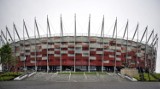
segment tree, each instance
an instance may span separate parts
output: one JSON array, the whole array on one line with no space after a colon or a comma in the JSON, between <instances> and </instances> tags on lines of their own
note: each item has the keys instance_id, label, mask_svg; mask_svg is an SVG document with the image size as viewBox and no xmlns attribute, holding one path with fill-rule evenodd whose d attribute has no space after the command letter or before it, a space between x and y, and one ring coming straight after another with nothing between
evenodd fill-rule
<instances>
[{"instance_id":1,"label":"tree","mask_svg":"<svg viewBox=\"0 0 160 89\"><path fill-rule=\"evenodd\" d=\"M8 42L7 44L3 45L0 49L1 62L3 65L3 70L6 71L10 71L11 69L12 68L16 66L17 62L15 57L13 56L11 47L10 46Z\"/></svg>"}]
</instances>

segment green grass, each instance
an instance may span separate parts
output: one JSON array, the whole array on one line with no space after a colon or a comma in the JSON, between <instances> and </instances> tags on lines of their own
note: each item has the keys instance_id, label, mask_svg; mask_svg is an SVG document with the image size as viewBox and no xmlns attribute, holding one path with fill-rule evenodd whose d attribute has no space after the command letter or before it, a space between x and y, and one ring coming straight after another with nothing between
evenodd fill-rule
<instances>
[{"instance_id":1,"label":"green grass","mask_svg":"<svg viewBox=\"0 0 160 89\"><path fill-rule=\"evenodd\" d=\"M96 72L85 72L85 74L96 74Z\"/></svg>"},{"instance_id":2,"label":"green grass","mask_svg":"<svg viewBox=\"0 0 160 89\"><path fill-rule=\"evenodd\" d=\"M96 76L97 73L102 74L107 74L105 72L101 73L103 72L85 72L85 74L95 74ZM71 72L71 74L84 74L84 72ZM59 74L70 74L70 72L59 72Z\"/></svg>"},{"instance_id":3,"label":"green grass","mask_svg":"<svg viewBox=\"0 0 160 89\"><path fill-rule=\"evenodd\" d=\"M58 74L70 74L70 72L58 72Z\"/></svg>"},{"instance_id":4,"label":"green grass","mask_svg":"<svg viewBox=\"0 0 160 89\"><path fill-rule=\"evenodd\" d=\"M108 74L105 72L85 72L85 74Z\"/></svg>"},{"instance_id":5,"label":"green grass","mask_svg":"<svg viewBox=\"0 0 160 89\"><path fill-rule=\"evenodd\" d=\"M148 77L148 73L144 73L144 77L145 81L157 81L157 79L156 79L150 74ZM140 79L139 74L133 77L136 78L139 82L140 80ZM150 80L149 78L150 75Z\"/></svg>"},{"instance_id":6,"label":"green grass","mask_svg":"<svg viewBox=\"0 0 160 89\"><path fill-rule=\"evenodd\" d=\"M155 76L160 79L160 73L156 73L158 74L154 73Z\"/></svg>"},{"instance_id":7,"label":"green grass","mask_svg":"<svg viewBox=\"0 0 160 89\"><path fill-rule=\"evenodd\" d=\"M146 80L147 81L149 81L149 80L148 73L146 73L145 72L144 77ZM150 81L154 81L158 80L156 79L151 75L149 75L150 77Z\"/></svg>"},{"instance_id":8,"label":"green grass","mask_svg":"<svg viewBox=\"0 0 160 89\"><path fill-rule=\"evenodd\" d=\"M71 74L69 73L74 74L84 74L84 72L60 72L57 74Z\"/></svg>"},{"instance_id":9,"label":"green grass","mask_svg":"<svg viewBox=\"0 0 160 89\"><path fill-rule=\"evenodd\" d=\"M5 72L7 73L0 74L0 81L7 81L12 80L16 77L22 74L23 73L15 72Z\"/></svg>"},{"instance_id":10,"label":"green grass","mask_svg":"<svg viewBox=\"0 0 160 89\"><path fill-rule=\"evenodd\" d=\"M23 73L17 72L7 72L0 75L1 76L18 76L22 74Z\"/></svg>"},{"instance_id":11,"label":"green grass","mask_svg":"<svg viewBox=\"0 0 160 89\"><path fill-rule=\"evenodd\" d=\"M84 72L71 72L71 74L84 74Z\"/></svg>"},{"instance_id":12,"label":"green grass","mask_svg":"<svg viewBox=\"0 0 160 89\"><path fill-rule=\"evenodd\" d=\"M140 79L139 74L133 77L139 81L140 81Z\"/></svg>"},{"instance_id":13,"label":"green grass","mask_svg":"<svg viewBox=\"0 0 160 89\"><path fill-rule=\"evenodd\" d=\"M0 81L7 81L12 80L16 77L12 76L2 76L4 77L0 77Z\"/></svg>"},{"instance_id":14,"label":"green grass","mask_svg":"<svg viewBox=\"0 0 160 89\"><path fill-rule=\"evenodd\" d=\"M108 73L106 72L97 72L97 73L105 75L106 74Z\"/></svg>"}]
</instances>

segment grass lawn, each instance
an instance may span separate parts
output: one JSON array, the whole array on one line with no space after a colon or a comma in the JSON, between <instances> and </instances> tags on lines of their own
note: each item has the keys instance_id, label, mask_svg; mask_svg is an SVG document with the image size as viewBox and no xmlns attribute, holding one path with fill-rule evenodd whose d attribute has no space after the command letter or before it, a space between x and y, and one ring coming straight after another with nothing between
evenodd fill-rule
<instances>
[{"instance_id":1,"label":"grass lawn","mask_svg":"<svg viewBox=\"0 0 160 89\"><path fill-rule=\"evenodd\" d=\"M8 72L0 74L0 81L7 81L12 80L16 77L22 74L23 73L17 72Z\"/></svg>"},{"instance_id":2,"label":"grass lawn","mask_svg":"<svg viewBox=\"0 0 160 89\"><path fill-rule=\"evenodd\" d=\"M155 79L150 73L148 77L148 73L144 73L143 72L145 81L157 81L156 77ZM136 78L139 82L140 80L140 79L139 75L137 75L133 77ZM150 80L149 78L150 76Z\"/></svg>"},{"instance_id":3,"label":"grass lawn","mask_svg":"<svg viewBox=\"0 0 160 89\"><path fill-rule=\"evenodd\" d=\"M156 73L158 74L154 73L155 76L160 79L160 73Z\"/></svg>"},{"instance_id":4,"label":"grass lawn","mask_svg":"<svg viewBox=\"0 0 160 89\"><path fill-rule=\"evenodd\" d=\"M69 73L74 74L84 74L84 72L59 72L59 74L71 74ZM100 74L106 74L106 72L102 72L104 73L100 72L85 72L85 74L95 74L96 76L97 73Z\"/></svg>"}]
</instances>

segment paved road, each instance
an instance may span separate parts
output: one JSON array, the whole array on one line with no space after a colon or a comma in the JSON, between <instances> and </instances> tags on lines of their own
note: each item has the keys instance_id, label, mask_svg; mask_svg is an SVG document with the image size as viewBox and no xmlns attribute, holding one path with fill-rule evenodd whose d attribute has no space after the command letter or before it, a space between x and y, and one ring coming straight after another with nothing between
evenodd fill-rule
<instances>
[{"instance_id":1,"label":"paved road","mask_svg":"<svg viewBox=\"0 0 160 89\"><path fill-rule=\"evenodd\" d=\"M6 81L4 82L0 82L0 89L160 89L160 83L158 82L61 82L45 81Z\"/></svg>"}]
</instances>

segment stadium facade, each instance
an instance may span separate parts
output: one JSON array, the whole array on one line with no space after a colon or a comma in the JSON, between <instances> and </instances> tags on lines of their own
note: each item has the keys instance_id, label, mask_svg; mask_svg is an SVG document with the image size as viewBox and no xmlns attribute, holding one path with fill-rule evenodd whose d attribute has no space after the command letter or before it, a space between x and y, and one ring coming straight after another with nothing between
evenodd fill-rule
<instances>
[{"instance_id":1,"label":"stadium facade","mask_svg":"<svg viewBox=\"0 0 160 89\"><path fill-rule=\"evenodd\" d=\"M6 26L6 30L7 34L5 36L3 31L1 31L1 42L4 44L8 42L7 35L8 34L10 38L10 44L13 50L13 52L15 56L18 61L18 65L19 69L20 69L24 68L29 70L32 69L39 71L45 70L46 71L61 71L65 70L80 71L116 71L122 68L126 67L131 68L135 68L148 69L153 72L155 69L156 60L157 52L156 48L157 48L156 44L158 44L158 39L157 34L154 34L154 29L147 37L148 27L146 27L141 38L139 39L138 28L139 30L139 24L137 24L137 26L133 35L132 39L128 39L128 21L127 21L124 33L124 34L121 39L117 37L117 20L116 18L115 23L113 31L113 35L109 37L109 36L104 35L104 17L102 21L101 33L100 35L96 35L90 34L90 18L89 16L88 29L88 34L85 34L77 35L76 30L76 15L75 18L75 30L73 35L65 34L63 34L63 28L62 17L60 17L61 34L52 36L51 34L49 22L48 17L47 18L47 35L46 37L42 37L39 33L39 32L38 26L35 18L35 21L34 36L35 37L31 38L24 20L23 23L23 35L22 39L19 35L15 24L13 24L14 30L13 36L15 37L13 39L7 27ZM28 38L27 39L24 37L24 33L26 33ZM16 42L15 39L16 34L19 40L17 41ZM146 42L141 42L145 39Z\"/></svg>"}]
</instances>

